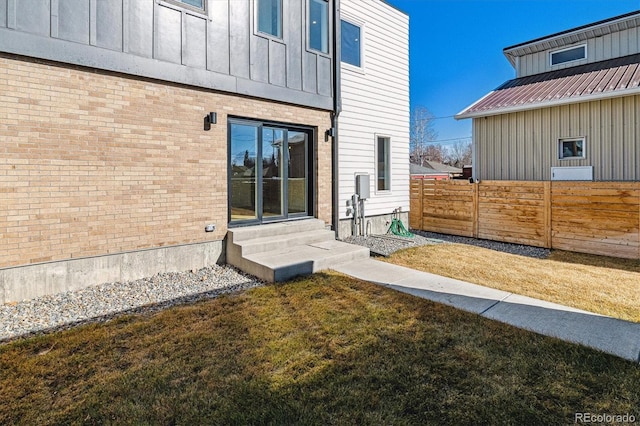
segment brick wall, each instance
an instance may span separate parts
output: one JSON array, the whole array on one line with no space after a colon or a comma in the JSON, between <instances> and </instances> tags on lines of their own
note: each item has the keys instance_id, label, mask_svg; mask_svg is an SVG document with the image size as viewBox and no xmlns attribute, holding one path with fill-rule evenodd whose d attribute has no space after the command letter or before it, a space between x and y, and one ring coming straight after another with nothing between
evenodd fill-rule
<instances>
[{"instance_id":1,"label":"brick wall","mask_svg":"<svg viewBox=\"0 0 640 426\"><path fill-rule=\"evenodd\" d=\"M324 130L330 127L329 112L213 92L194 88L7 55L0 55L0 242L0 268L34 263L108 254L155 247L219 240L227 233L227 114L318 127L317 172L318 201L316 215L327 222L331 222L331 143L324 141ZM203 132L203 117L210 111L218 112L218 124ZM204 233L204 227L208 222L217 224L216 232Z\"/></svg>"}]
</instances>

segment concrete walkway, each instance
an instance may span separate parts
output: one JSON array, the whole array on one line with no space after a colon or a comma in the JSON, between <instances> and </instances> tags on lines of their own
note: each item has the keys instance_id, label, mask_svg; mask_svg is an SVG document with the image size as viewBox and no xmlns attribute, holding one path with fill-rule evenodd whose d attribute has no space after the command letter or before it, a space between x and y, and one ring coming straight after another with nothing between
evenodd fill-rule
<instances>
[{"instance_id":1,"label":"concrete walkway","mask_svg":"<svg viewBox=\"0 0 640 426\"><path fill-rule=\"evenodd\" d=\"M580 344L636 362L640 363L640 323L633 323L519 295L415 270L371 259L368 259L337 265L331 269L357 278L477 314L495 320L545 335Z\"/></svg>"}]
</instances>

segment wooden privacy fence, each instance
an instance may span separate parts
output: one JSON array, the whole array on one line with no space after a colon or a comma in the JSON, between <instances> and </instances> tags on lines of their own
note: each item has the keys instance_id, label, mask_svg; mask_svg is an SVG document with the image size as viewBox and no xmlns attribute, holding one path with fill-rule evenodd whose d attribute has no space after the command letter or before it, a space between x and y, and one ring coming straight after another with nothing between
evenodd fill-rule
<instances>
[{"instance_id":1,"label":"wooden privacy fence","mask_svg":"<svg viewBox=\"0 0 640 426\"><path fill-rule=\"evenodd\" d=\"M564 250L636 259L640 259L640 182L612 182L484 181L474 184L464 181L411 180L410 226L414 229Z\"/></svg>"}]
</instances>

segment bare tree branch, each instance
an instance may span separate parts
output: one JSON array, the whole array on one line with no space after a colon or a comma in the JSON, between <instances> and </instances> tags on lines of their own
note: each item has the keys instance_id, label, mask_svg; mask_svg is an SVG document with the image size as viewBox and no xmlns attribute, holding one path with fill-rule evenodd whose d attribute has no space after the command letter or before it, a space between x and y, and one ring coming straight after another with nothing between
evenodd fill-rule
<instances>
[{"instance_id":1,"label":"bare tree branch","mask_svg":"<svg viewBox=\"0 0 640 426\"><path fill-rule=\"evenodd\" d=\"M425 106L415 106L412 112L410 127L410 156L413 162L424 166L424 162L428 160L429 153L427 151L431 145L426 142L437 140L438 134L434 127L434 116ZM440 160L432 159L432 161L442 161L442 157ZM439 150L442 151L441 145Z\"/></svg>"}]
</instances>

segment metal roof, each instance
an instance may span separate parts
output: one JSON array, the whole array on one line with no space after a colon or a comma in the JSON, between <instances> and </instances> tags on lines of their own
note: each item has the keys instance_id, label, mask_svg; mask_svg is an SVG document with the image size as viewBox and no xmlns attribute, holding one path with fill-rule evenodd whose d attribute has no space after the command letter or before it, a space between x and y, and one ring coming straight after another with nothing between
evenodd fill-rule
<instances>
[{"instance_id":1,"label":"metal roof","mask_svg":"<svg viewBox=\"0 0 640 426\"><path fill-rule=\"evenodd\" d=\"M623 57L515 79L508 81L455 116L456 119L484 116L586 101L640 93L640 53Z\"/></svg>"}]
</instances>

